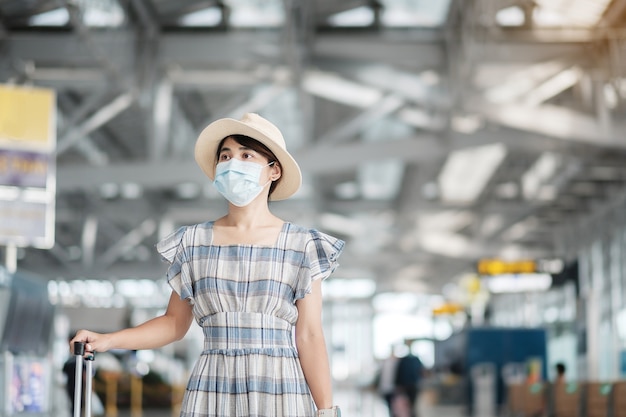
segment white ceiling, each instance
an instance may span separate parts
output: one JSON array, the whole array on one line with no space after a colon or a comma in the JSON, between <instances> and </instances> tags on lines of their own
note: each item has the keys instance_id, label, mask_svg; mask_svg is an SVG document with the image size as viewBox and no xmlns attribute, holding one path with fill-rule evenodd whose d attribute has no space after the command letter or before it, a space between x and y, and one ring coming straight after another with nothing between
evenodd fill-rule
<instances>
[{"instance_id":1,"label":"white ceiling","mask_svg":"<svg viewBox=\"0 0 626 417\"><path fill-rule=\"evenodd\" d=\"M486 257L570 259L584 239L570 240L582 223L625 194L626 173L626 59L626 0L600 1L577 13L577 1L480 0L420 1L212 1L132 0L86 1L0 0L0 82L54 87L58 103L56 245L51 249L20 249L18 267L55 279L92 278L102 279L161 278L163 269L152 246L175 226L216 218L226 208L193 161L192 150L197 133L210 121L254 110L279 125L306 178L302 189L294 199L272 205L276 213L286 219L316 227L345 239L348 247L341 260L340 278L374 278L378 289L439 292L444 285L473 270L476 260Z\"/></svg>"}]
</instances>

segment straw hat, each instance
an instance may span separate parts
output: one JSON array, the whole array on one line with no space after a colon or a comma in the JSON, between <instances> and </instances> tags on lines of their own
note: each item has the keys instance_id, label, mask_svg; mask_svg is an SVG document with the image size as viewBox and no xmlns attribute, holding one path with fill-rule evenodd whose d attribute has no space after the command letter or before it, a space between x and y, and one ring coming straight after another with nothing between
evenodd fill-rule
<instances>
[{"instance_id":1,"label":"straw hat","mask_svg":"<svg viewBox=\"0 0 626 417\"><path fill-rule=\"evenodd\" d=\"M200 134L195 145L195 160L202 170L212 181L215 177L217 148L222 139L232 135L244 135L252 138L263 144L275 154L282 168L282 176L270 197L271 200L280 200L288 198L298 190L302 181L301 171L295 159L287 152L285 141L279 129L272 123L255 113L247 113L239 120L228 118L220 119L209 124Z\"/></svg>"}]
</instances>

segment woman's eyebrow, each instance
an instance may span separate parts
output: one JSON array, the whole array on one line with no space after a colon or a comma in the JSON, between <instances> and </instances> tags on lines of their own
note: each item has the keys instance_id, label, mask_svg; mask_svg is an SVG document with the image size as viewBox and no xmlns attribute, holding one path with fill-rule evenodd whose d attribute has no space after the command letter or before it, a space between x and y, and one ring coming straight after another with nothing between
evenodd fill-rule
<instances>
[{"instance_id":1,"label":"woman's eyebrow","mask_svg":"<svg viewBox=\"0 0 626 417\"><path fill-rule=\"evenodd\" d=\"M253 151L255 150L251 148L246 146L240 146L238 149L238 150L243 151ZM231 151L232 150L228 147L225 146L220 149L220 152L229 151Z\"/></svg>"}]
</instances>

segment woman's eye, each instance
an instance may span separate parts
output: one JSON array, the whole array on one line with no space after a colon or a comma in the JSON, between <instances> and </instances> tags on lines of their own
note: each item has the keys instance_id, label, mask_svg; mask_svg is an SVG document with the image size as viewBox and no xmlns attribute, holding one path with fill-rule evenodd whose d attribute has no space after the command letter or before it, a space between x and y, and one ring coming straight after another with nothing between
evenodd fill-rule
<instances>
[{"instance_id":1,"label":"woman's eye","mask_svg":"<svg viewBox=\"0 0 626 417\"><path fill-rule=\"evenodd\" d=\"M225 154L221 154L223 155L220 155L219 159L220 161L224 161L229 159L229 156Z\"/></svg>"}]
</instances>

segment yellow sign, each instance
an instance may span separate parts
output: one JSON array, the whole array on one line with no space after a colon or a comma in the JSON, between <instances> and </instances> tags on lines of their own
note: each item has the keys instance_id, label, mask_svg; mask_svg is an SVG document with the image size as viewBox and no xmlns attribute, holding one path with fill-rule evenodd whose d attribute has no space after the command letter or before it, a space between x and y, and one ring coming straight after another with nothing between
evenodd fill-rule
<instances>
[{"instance_id":1,"label":"yellow sign","mask_svg":"<svg viewBox=\"0 0 626 417\"><path fill-rule=\"evenodd\" d=\"M433 315L437 315L456 314L456 313L464 311L464 307L459 304L453 303L447 303L433 309L432 312Z\"/></svg>"},{"instance_id":2,"label":"yellow sign","mask_svg":"<svg viewBox=\"0 0 626 417\"><path fill-rule=\"evenodd\" d=\"M533 273L537 272L537 265L535 261L531 260L509 261L505 261L497 259L483 259L478 262L477 268L477 272L482 275L518 274L525 273Z\"/></svg>"},{"instance_id":3,"label":"yellow sign","mask_svg":"<svg viewBox=\"0 0 626 417\"><path fill-rule=\"evenodd\" d=\"M27 149L37 149L48 150L53 149L55 138L55 94L53 90L39 88L4 85L0 85L0 143L12 148Z\"/></svg>"}]
</instances>

